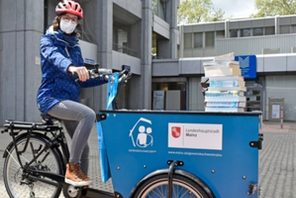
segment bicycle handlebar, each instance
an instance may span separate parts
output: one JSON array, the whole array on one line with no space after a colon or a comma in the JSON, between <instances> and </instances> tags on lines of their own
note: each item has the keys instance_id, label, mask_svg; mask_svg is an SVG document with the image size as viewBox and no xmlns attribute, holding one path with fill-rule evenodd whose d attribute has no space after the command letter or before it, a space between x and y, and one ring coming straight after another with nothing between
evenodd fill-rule
<instances>
[{"instance_id":1,"label":"bicycle handlebar","mask_svg":"<svg viewBox=\"0 0 296 198\"><path fill-rule=\"evenodd\" d=\"M98 78L101 77L105 79L105 80L109 80L113 73L112 69L103 68L99 68L99 65L94 65L86 64L85 66L87 69L88 70L90 79ZM122 65L122 69L123 70L119 71L119 78L118 82L125 82L131 77L130 66L126 65ZM76 79L76 81L79 81L78 75L76 74L77 73L73 74Z\"/></svg>"}]
</instances>

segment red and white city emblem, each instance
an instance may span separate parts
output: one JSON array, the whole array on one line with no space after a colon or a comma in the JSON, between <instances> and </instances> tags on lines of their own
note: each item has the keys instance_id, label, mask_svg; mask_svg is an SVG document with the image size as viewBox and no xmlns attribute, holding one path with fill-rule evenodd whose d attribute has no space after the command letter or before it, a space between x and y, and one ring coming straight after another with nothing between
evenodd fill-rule
<instances>
[{"instance_id":1,"label":"red and white city emblem","mask_svg":"<svg viewBox=\"0 0 296 198\"><path fill-rule=\"evenodd\" d=\"M178 127L175 126L171 127L171 135L175 138L179 138L181 134L181 127Z\"/></svg>"}]
</instances>

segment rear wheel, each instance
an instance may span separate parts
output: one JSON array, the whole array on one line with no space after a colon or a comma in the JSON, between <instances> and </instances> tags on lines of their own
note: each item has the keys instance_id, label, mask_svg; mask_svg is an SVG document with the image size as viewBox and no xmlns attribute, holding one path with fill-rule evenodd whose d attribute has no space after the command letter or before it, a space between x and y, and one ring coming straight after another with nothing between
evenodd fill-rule
<instances>
[{"instance_id":1,"label":"rear wheel","mask_svg":"<svg viewBox=\"0 0 296 198\"><path fill-rule=\"evenodd\" d=\"M209 190L205 187L199 184L193 180L189 178L182 175L176 174L173 179L173 190L172 197L175 198L212 198L212 196ZM160 174L162 175L157 175L150 178L143 182L136 190L133 197L138 198L167 198L168 196L168 175L166 174Z\"/></svg>"},{"instance_id":2,"label":"rear wheel","mask_svg":"<svg viewBox=\"0 0 296 198\"><path fill-rule=\"evenodd\" d=\"M49 179L36 174L34 175L38 179L33 179L29 178L27 174L23 170L20 165L17 159L17 155L15 147L11 147L6 158L4 162L3 174L5 186L8 193L11 198L28 197L48 197L57 198L61 192L62 186L55 181ZM23 165L27 164L32 160L34 156L40 155L28 168L32 170L45 171L61 175L63 174L63 168L62 159L60 159L60 155L57 150L50 148L42 152L48 143L42 136L34 135L29 140L26 149L19 155ZM19 152L24 149L27 142L27 137L23 136L23 137L16 139L16 144ZM52 185L42 182L38 180L39 178L48 180L57 184L57 186Z\"/></svg>"}]
</instances>

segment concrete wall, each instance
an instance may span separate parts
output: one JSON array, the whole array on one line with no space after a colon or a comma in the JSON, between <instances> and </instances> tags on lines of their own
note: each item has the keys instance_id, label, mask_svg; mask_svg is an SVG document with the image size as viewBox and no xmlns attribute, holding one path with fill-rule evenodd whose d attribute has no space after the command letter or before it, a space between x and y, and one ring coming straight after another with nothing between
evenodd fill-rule
<instances>
[{"instance_id":1,"label":"concrete wall","mask_svg":"<svg viewBox=\"0 0 296 198\"><path fill-rule=\"evenodd\" d=\"M192 58L170 59L159 59L153 60L153 77L169 76L192 75L200 75L204 74L203 63L208 61L213 60L213 57L201 57L197 58ZM296 72L296 53L290 53L288 54L279 54L257 55L257 73L262 74L267 74L271 72Z\"/></svg>"},{"instance_id":2,"label":"concrete wall","mask_svg":"<svg viewBox=\"0 0 296 198\"><path fill-rule=\"evenodd\" d=\"M43 29L43 12L39 12L43 9L43 1L27 0L9 1L11 0L0 0L0 40L1 45L0 56L0 73L1 77L0 90L0 120L1 124L5 119L32 120L39 120L39 112L36 103L36 92L40 82L39 42Z\"/></svg>"},{"instance_id":3,"label":"concrete wall","mask_svg":"<svg viewBox=\"0 0 296 198\"><path fill-rule=\"evenodd\" d=\"M170 39L170 25L165 21L159 17L155 15L154 14L153 27L153 31L157 33L167 39Z\"/></svg>"},{"instance_id":4,"label":"concrete wall","mask_svg":"<svg viewBox=\"0 0 296 198\"><path fill-rule=\"evenodd\" d=\"M201 79L200 77L192 77L188 78L188 110L197 111L204 111L204 97L202 94L200 83Z\"/></svg>"},{"instance_id":5,"label":"concrete wall","mask_svg":"<svg viewBox=\"0 0 296 198\"><path fill-rule=\"evenodd\" d=\"M296 104L295 100L296 94L296 75L270 75L265 77L266 81L265 79L266 87L265 85L266 92L266 96L264 104L265 104L265 110L266 108L265 115L267 119L269 111L268 97L269 98L284 98L285 102L284 109L284 119L287 120L292 121L296 121Z\"/></svg>"},{"instance_id":6,"label":"concrete wall","mask_svg":"<svg viewBox=\"0 0 296 198\"><path fill-rule=\"evenodd\" d=\"M131 67L131 71L132 73L137 75L141 75L141 60L138 58L125 54L118 52L113 50L112 53L112 68L117 70L121 70L121 66L124 65L132 66Z\"/></svg>"},{"instance_id":7,"label":"concrete wall","mask_svg":"<svg viewBox=\"0 0 296 198\"><path fill-rule=\"evenodd\" d=\"M158 60L153 60L153 66L152 73L153 77L157 77L174 76L178 76L180 75L179 60L177 59L160 59Z\"/></svg>"},{"instance_id":8,"label":"concrete wall","mask_svg":"<svg viewBox=\"0 0 296 198\"><path fill-rule=\"evenodd\" d=\"M139 18L143 17L142 16L142 4L141 0L113 0L114 3L131 13L135 15Z\"/></svg>"}]
</instances>

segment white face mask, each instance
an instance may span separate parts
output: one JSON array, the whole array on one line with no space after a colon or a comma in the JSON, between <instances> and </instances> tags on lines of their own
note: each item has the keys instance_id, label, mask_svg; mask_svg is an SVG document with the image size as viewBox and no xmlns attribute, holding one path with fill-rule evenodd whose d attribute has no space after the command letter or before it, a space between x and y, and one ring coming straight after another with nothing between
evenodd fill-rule
<instances>
[{"instance_id":1,"label":"white face mask","mask_svg":"<svg viewBox=\"0 0 296 198\"><path fill-rule=\"evenodd\" d=\"M73 33L77 25L77 22L70 20L65 19L61 19L60 24L60 29L64 32L68 34L69 34Z\"/></svg>"}]
</instances>

